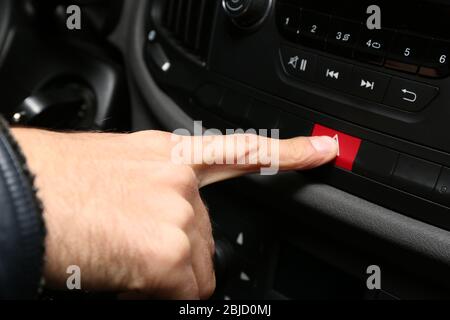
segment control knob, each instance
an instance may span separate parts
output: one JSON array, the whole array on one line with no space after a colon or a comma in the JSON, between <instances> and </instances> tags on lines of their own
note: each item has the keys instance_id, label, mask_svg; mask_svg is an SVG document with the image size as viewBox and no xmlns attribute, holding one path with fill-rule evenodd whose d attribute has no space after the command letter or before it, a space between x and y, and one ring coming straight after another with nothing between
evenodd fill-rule
<instances>
[{"instance_id":1,"label":"control knob","mask_svg":"<svg viewBox=\"0 0 450 320\"><path fill-rule=\"evenodd\" d=\"M222 2L224 10L234 24L238 27L242 29L254 29L260 26L266 19L269 15L272 5L272 0L223 0Z\"/></svg>"}]
</instances>

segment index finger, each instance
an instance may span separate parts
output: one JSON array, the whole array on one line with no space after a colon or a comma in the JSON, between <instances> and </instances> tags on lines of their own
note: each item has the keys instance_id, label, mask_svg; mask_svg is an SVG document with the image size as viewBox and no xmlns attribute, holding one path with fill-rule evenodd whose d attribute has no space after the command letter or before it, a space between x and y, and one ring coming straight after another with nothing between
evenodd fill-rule
<instances>
[{"instance_id":1,"label":"index finger","mask_svg":"<svg viewBox=\"0 0 450 320\"><path fill-rule=\"evenodd\" d=\"M201 187L217 182L260 171L265 175L274 174L280 171L311 169L332 161L337 156L338 150L337 142L329 137L301 137L285 140L272 139L251 134L237 134L224 136L184 137L189 140L191 155L190 163L196 174Z\"/></svg>"}]
</instances>

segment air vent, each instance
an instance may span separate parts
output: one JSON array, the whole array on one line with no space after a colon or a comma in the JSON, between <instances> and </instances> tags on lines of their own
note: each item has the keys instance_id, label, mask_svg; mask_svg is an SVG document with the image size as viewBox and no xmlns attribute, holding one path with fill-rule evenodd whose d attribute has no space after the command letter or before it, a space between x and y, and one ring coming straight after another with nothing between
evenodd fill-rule
<instances>
[{"instance_id":1,"label":"air vent","mask_svg":"<svg viewBox=\"0 0 450 320\"><path fill-rule=\"evenodd\" d=\"M163 14L163 25L171 34L176 41L180 45L189 53L193 55L203 62L206 62L210 41L215 8L217 1L213 0L165 0L166 3Z\"/></svg>"}]
</instances>

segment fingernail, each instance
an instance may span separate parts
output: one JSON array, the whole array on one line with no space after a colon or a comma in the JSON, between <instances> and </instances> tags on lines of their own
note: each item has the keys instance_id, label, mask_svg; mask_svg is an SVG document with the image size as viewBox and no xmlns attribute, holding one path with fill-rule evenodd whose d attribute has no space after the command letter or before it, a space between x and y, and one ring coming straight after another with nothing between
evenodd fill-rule
<instances>
[{"instance_id":1,"label":"fingernail","mask_svg":"<svg viewBox=\"0 0 450 320\"><path fill-rule=\"evenodd\" d=\"M321 136L323 137L311 137L310 139L311 143L316 151L322 153L331 153L336 152L337 148L337 142L333 138L325 136Z\"/></svg>"}]
</instances>

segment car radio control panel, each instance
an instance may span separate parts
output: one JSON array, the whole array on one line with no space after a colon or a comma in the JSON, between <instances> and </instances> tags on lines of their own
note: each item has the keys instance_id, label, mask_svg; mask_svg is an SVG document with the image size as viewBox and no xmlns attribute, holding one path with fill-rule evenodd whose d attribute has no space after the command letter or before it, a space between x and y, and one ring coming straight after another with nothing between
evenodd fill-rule
<instances>
[{"instance_id":1,"label":"car radio control panel","mask_svg":"<svg viewBox=\"0 0 450 320\"><path fill-rule=\"evenodd\" d=\"M407 31L386 28L380 29L369 29L365 23L343 19L332 15L323 14L303 8L299 5L290 5L281 3L277 8L276 16L280 32L287 40L309 47L315 48L346 57L353 58L360 61L412 74L418 74L422 76L436 78L449 76L449 63L448 59L450 43L442 38L433 38L412 34Z\"/></svg>"},{"instance_id":2,"label":"car radio control panel","mask_svg":"<svg viewBox=\"0 0 450 320\"><path fill-rule=\"evenodd\" d=\"M335 59L331 59L303 50L288 46L281 46L280 52L283 63L284 71L289 75L297 79L315 82L324 86L341 91L348 94L357 96L367 100L403 110L413 112L417 112L422 110L439 94L439 88L417 81L412 81L399 77L392 76L365 68L352 65Z\"/></svg>"},{"instance_id":3,"label":"car radio control panel","mask_svg":"<svg viewBox=\"0 0 450 320\"><path fill-rule=\"evenodd\" d=\"M155 1L147 32L158 32L159 38L148 43L146 50L148 65L159 84L167 90L178 90L179 102L194 119L203 120L205 126L228 128L278 129L282 139L302 135L328 135L339 140L340 154L333 166L313 172L314 176L340 188L381 205L450 230L450 32L450 5L440 1L336 0L208 1L209 7L201 7L202 1ZM161 67L168 63L172 66L168 71ZM181 21L174 22L174 16L182 17ZM188 16L197 9L197 15Z\"/></svg>"}]
</instances>

